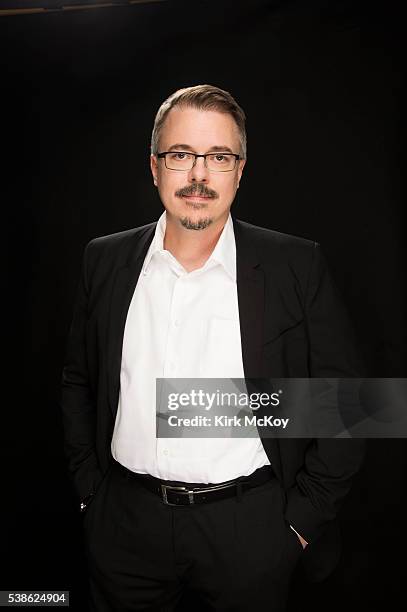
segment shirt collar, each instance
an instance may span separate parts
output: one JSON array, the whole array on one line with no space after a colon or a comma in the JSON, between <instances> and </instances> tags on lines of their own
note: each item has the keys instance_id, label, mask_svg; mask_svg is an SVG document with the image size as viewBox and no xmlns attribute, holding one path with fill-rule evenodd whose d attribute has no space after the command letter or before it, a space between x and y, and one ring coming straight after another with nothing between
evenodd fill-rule
<instances>
[{"instance_id":1,"label":"shirt collar","mask_svg":"<svg viewBox=\"0 0 407 612\"><path fill-rule=\"evenodd\" d=\"M232 280L236 281L236 249L232 218L230 212L228 217L217 243L212 253L205 264L205 266L212 261L219 263L225 270ZM164 253L164 239L166 227L166 211L164 210L157 223L154 236L144 261L143 269L143 273L147 273L152 257L157 253Z\"/></svg>"}]
</instances>

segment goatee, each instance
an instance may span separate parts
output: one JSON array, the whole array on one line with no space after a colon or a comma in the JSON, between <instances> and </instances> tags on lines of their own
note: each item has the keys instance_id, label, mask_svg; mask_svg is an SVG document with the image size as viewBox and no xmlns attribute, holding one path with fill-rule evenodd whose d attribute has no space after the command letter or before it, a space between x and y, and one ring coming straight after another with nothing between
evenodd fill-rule
<instances>
[{"instance_id":1,"label":"goatee","mask_svg":"<svg viewBox=\"0 0 407 612\"><path fill-rule=\"evenodd\" d=\"M200 219L197 221L193 221L188 217L184 217L180 219L180 221L183 227L190 230L200 230L204 229L209 226L212 222L213 221L210 217Z\"/></svg>"}]
</instances>

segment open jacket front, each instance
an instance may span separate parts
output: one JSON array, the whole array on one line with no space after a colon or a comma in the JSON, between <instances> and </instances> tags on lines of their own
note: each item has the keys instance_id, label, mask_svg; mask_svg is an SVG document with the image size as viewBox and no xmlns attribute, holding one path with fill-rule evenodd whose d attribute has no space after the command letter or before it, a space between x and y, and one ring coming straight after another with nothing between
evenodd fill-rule
<instances>
[{"instance_id":1,"label":"open jacket front","mask_svg":"<svg viewBox=\"0 0 407 612\"><path fill-rule=\"evenodd\" d=\"M318 243L258 227L232 217L236 243L237 284L243 365L246 378L347 378L363 376L363 368L358 355L345 309L333 283ZM80 499L96 492L112 460L110 448L118 403L122 344L127 313L146 253L154 235L155 223L93 240L86 246L63 374L62 399L66 453L75 488ZM340 555L340 538L336 515L363 460L365 444L363 440L348 438L289 439L261 438L265 451L286 494L285 518L309 543L302 555L303 566L310 580L321 580L334 569Z\"/></svg>"}]
</instances>

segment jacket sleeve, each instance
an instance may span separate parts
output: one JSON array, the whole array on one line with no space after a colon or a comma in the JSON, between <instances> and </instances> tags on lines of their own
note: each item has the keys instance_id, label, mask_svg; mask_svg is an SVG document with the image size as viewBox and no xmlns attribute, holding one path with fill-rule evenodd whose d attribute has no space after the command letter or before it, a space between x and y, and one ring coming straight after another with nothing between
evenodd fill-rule
<instances>
[{"instance_id":1,"label":"jacket sleeve","mask_svg":"<svg viewBox=\"0 0 407 612\"><path fill-rule=\"evenodd\" d=\"M305 453L305 459L302 469L296 474L296 483L287 493L286 518L308 543L319 537L327 526L336 516L351 487L352 479L362 465L365 453L365 440L353 438L319 438L312 439ZM309 348L309 375L314 378L346 378L361 377L365 375L364 366L358 352L350 323L343 303L329 272L325 259L321 252L319 245L315 244L305 303Z\"/></svg>"},{"instance_id":2,"label":"jacket sleeve","mask_svg":"<svg viewBox=\"0 0 407 612\"><path fill-rule=\"evenodd\" d=\"M87 357L86 334L89 289L87 272L89 255L92 241L85 248L80 279L77 292L72 321L69 334L62 377L61 404L63 419L64 441L64 449L69 471L76 491L81 500L93 494L102 477L99 467L95 447L96 419L96 400L90 386Z\"/></svg>"}]
</instances>

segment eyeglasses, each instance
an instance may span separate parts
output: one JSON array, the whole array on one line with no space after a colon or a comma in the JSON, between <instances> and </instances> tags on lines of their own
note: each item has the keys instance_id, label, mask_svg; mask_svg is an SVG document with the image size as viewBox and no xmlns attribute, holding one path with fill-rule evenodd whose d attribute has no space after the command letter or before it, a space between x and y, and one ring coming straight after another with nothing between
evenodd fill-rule
<instances>
[{"instance_id":1,"label":"eyeglasses","mask_svg":"<svg viewBox=\"0 0 407 612\"><path fill-rule=\"evenodd\" d=\"M197 158L202 156L204 159L205 167L211 172L229 172L235 169L236 163L241 157L236 154L215 152L217 153L198 154L180 151L173 151L171 152L162 152L157 154L157 158L161 159L164 158L166 168L171 170L182 171L189 171L195 166Z\"/></svg>"}]
</instances>

